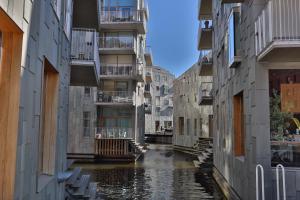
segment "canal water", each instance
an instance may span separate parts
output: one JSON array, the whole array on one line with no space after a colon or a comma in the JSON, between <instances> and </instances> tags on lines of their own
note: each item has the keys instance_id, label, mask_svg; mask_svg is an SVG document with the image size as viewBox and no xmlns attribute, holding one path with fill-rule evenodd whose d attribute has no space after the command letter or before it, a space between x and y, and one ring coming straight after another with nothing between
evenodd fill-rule
<instances>
[{"instance_id":1,"label":"canal water","mask_svg":"<svg viewBox=\"0 0 300 200\"><path fill-rule=\"evenodd\" d=\"M98 189L101 199L121 200L123 199L146 200L175 200L212 199L221 200L223 198L219 190L211 176L209 170L205 169L201 170L194 167L193 162L194 158L188 155L175 151L174 152L171 145L149 145L147 153L135 163L119 164L83 164L79 165L83 168L83 173L91 174L92 181L97 182L98 184Z\"/></svg>"}]
</instances>

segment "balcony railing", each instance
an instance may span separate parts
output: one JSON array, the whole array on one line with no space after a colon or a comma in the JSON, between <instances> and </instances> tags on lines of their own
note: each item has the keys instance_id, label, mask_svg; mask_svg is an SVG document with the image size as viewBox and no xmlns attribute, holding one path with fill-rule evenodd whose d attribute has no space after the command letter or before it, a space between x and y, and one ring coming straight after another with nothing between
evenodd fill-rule
<instances>
[{"instance_id":1,"label":"balcony railing","mask_svg":"<svg viewBox=\"0 0 300 200\"><path fill-rule=\"evenodd\" d=\"M72 64L76 65L81 66L88 72L89 77L90 80L97 80L97 81L93 81L97 85L98 77L100 72L100 61L97 42L97 34L96 30L92 29L74 28L73 27L72 31L71 56ZM75 76L81 78L83 81L88 82L82 79L85 79L85 77L77 76ZM74 80L74 81L79 82L82 80ZM77 74L77 72L73 71L75 72L71 74ZM72 81L72 76L71 78L71 83Z\"/></svg>"},{"instance_id":2,"label":"balcony railing","mask_svg":"<svg viewBox=\"0 0 300 200\"><path fill-rule=\"evenodd\" d=\"M101 10L100 12L101 12L100 22L108 23L109 22L123 23L134 22L143 22L143 17L142 17L145 11L143 10L135 10L129 9L127 10L109 11L105 11Z\"/></svg>"},{"instance_id":3,"label":"balcony railing","mask_svg":"<svg viewBox=\"0 0 300 200\"><path fill-rule=\"evenodd\" d=\"M118 127L97 127L95 131L95 135L96 139L127 139L132 137L133 130L132 128Z\"/></svg>"},{"instance_id":4,"label":"balcony railing","mask_svg":"<svg viewBox=\"0 0 300 200\"><path fill-rule=\"evenodd\" d=\"M134 37L132 36L117 36L115 37L99 37L99 47L102 48L115 49L113 48L124 49L133 49L134 47Z\"/></svg>"},{"instance_id":5,"label":"balcony railing","mask_svg":"<svg viewBox=\"0 0 300 200\"><path fill-rule=\"evenodd\" d=\"M212 49L212 30L213 26L212 24L212 20L201 20L199 24L198 41L198 50L207 50Z\"/></svg>"},{"instance_id":6,"label":"balcony railing","mask_svg":"<svg viewBox=\"0 0 300 200\"><path fill-rule=\"evenodd\" d=\"M256 55L261 57L268 53L274 48L287 47L295 47L295 46L299 48L300 44L300 12L296 9L300 7L300 1L294 0L270 0L258 18L255 23L256 35Z\"/></svg>"},{"instance_id":7,"label":"balcony railing","mask_svg":"<svg viewBox=\"0 0 300 200\"><path fill-rule=\"evenodd\" d=\"M127 76L131 76L135 75L134 67L132 65L128 64L101 64L101 68L100 73L101 76L122 76L120 77Z\"/></svg>"},{"instance_id":8,"label":"balcony railing","mask_svg":"<svg viewBox=\"0 0 300 200\"><path fill-rule=\"evenodd\" d=\"M133 97L132 99L133 94L127 91L98 91L97 94L96 99L96 103L125 103L129 104L133 103Z\"/></svg>"},{"instance_id":9,"label":"balcony railing","mask_svg":"<svg viewBox=\"0 0 300 200\"><path fill-rule=\"evenodd\" d=\"M212 103L213 98L212 93L213 83L211 82L202 82L200 87L199 90L199 105L211 105Z\"/></svg>"},{"instance_id":10,"label":"balcony railing","mask_svg":"<svg viewBox=\"0 0 300 200\"><path fill-rule=\"evenodd\" d=\"M201 52L200 50L199 62L201 62L203 64L212 64L212 50L202 50Z\"/></svg>"}]
</instances>

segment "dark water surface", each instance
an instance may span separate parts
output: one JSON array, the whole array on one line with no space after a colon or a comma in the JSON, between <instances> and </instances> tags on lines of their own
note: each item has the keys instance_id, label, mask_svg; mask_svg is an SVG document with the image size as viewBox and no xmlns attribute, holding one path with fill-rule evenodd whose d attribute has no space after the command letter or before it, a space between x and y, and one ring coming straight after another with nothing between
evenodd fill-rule
<instances>
[{"instance_id":1,"label":"dark water surface","mask_svg":"<svg viewBox=\"0 0 300 200\"><path fill-rule=\"evenodd\" d=\"M186 154L173 151L172 146L164 145L150 145L148 151L144 156L144 157L135 163L127 164L86 164L80 165L83 169L83 173L90 173L93 181L98 182L98 189L101 193L102 199L116 199L157 200L177 200L210 199L223 199L215 183L212 179L207 170L201 170L194 167L193 162L193 158Z\"/></svg>"}]
</instances>

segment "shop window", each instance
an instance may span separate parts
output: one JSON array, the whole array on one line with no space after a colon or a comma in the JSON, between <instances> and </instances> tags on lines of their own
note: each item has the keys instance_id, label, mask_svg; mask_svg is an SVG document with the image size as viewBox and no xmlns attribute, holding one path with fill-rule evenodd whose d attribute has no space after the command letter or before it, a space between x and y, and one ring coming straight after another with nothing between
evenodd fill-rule
<instances>
[{"instance_id":1,"label":"shop window","mask_svg":"<svg viewBox=\"0 0 300 200\"><path fill-rule=\"evenodd\" d=\"M292 70L285 69L283 70L269 70L269 79L270 111L270 132L271 144L272 166L276 166L278 164L282 164L288 167L300 167L300 130L300 86L300 70L298 69Z\"/></svg>"},{"instance_id":2,"label":"shop window","mask_svg":"<svg viewBox=\"0 0 300 200\"><path fill-rule=\"evenodd\" d=\"M234 109L234 115L233 119L234 129L234 150L235 156L244 156L245 154L245 144L244 123L244 101L243 92L238 93L240 94L235 95L233 99Z\"/></svg>"},{"instance_id":3,"label":"shop window","mask_svg":"<svg viewBox=\"0 0 300 200\"><path fill-rule=\"evenodd\" d=\"M47 175L54 175L55 171L55 158L57 127L57 123L58 97L59 75L53 66L49 63L47 59L45 59L44 62L43 90L42 97L42 122L40 136L39 154L40 158L39 169L40 175L44 174Z\"/></svg>"},{"instance_id":4,"label":"shop window","mask_svg":"<svg viewBox=\"0 0 300 200\"><path fill-rule=\"evenodd\" d=\"M178 122L179 135L183 135L184 133L184 117L179 117Z\"/></svg>"}]
</instances>

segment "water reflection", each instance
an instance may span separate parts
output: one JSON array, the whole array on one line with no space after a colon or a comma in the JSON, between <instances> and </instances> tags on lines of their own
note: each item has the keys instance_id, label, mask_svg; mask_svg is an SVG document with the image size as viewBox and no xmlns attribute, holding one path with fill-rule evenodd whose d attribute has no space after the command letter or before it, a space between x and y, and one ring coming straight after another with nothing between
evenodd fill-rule
<instances>
[{"instance_id":1,"label":"water reflection","mask_svg":"<svg viewBox=\"0 0 300 200\"><path fill-rule=\"evenodd\" d=\"M194 168L192 160L193 158L183 154L173 151L171 146L163 145L150 145L149 150L141 160L131 164L102 164L98 165L90 164L81 165L85 173L91 173L93 181L98 182L98 189L101 193L102 199L133 199L142 200L146 199L161 200L175 199L175 200L204 199L222 199L222 198L215 184L207 171Z\"/></svg>"}]
</instances>

